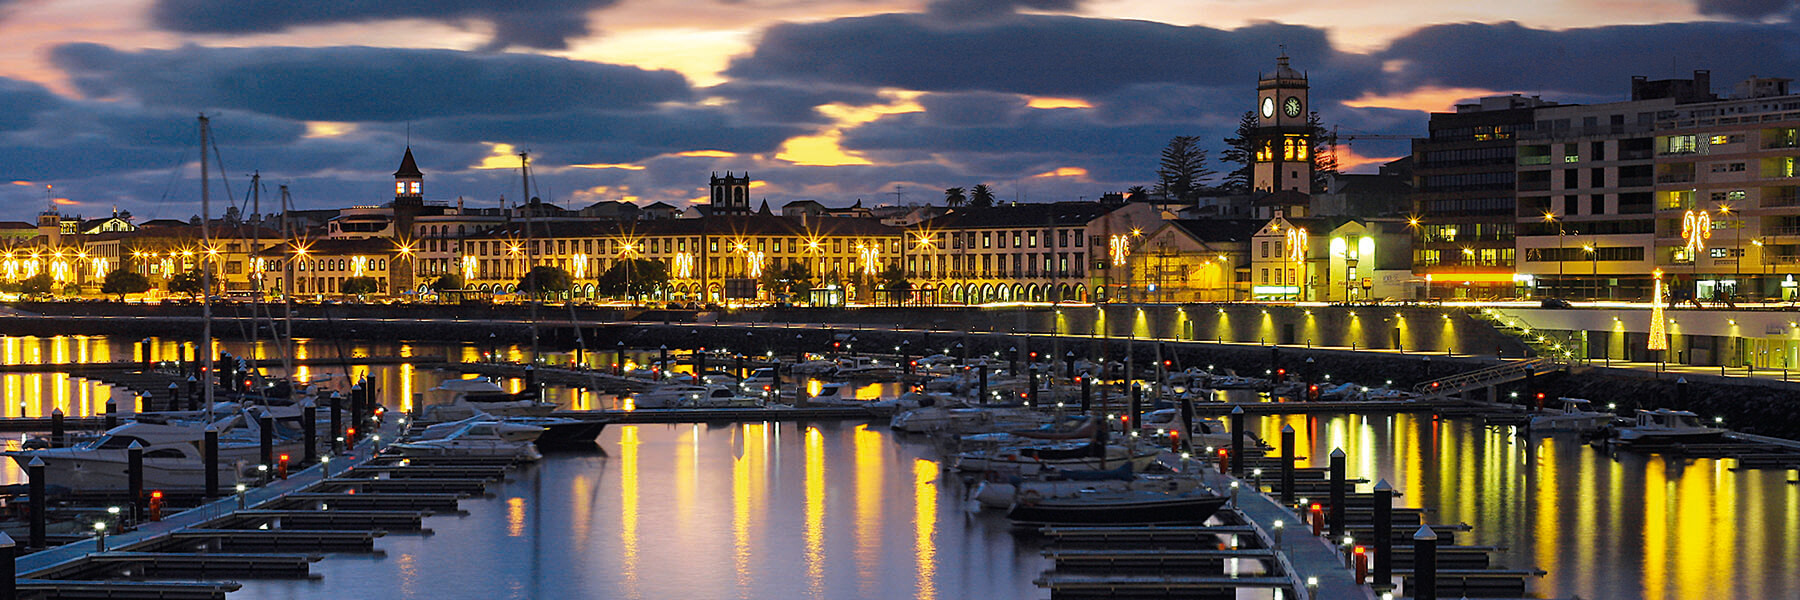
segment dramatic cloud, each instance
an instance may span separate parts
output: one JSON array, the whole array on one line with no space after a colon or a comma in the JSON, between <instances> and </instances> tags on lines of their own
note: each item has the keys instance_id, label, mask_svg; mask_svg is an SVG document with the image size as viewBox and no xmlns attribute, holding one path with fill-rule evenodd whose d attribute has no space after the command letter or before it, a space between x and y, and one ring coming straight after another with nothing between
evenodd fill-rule
<instances>
[{"instance_id":1,"label":"dramatic cloud","mask_svg":"<svg viewBox=\"0 0 1800 600\"><path fill-rule=\"evenodd\" d=\"M212 48L189 46L173 50L122 51L96 44L80 43L57 46L51 56L86 96L100 98L128 97L149 105L186 108L209 107L233 108L306 121L395 121L453 116L539 114L582 108L609 109L636 108L689 99L692 93L684 77L674 72L522 54L488 55L446 50L421 50L357 47L297 48Z\"/></svg>"},{"instance_id":2,"label":"dramatic cloud","mask_svg":"<svg viewBox=\"0 0 1800 600\"><path fill-rule=\"evenodd\" d=\"M1771 75L1800 73L1800 29L1793 24L1757 24L1718 22L1696 22L1554 30L1533 29L1514 23L1484 24L1470 23L1427 27L1395 41L1377 56L1397 67L1387 76L1388 91L1403 91L1425 86L1434 86L1546 92L1546 99L1569 101L1575 99L1550 97L1556 93L1584 95L1583 100L1627 100L1630 75L1645 75L1657 78L1690 76L1693 69L1712 69L1715 85L1729 85L1751 74ZM1696 50L1715 47L1729 39L1730 52L1701 52ZM1680 71L1670 73L1671 64Z\"/></svg>"},{"instance_id":3,"label":"dramatic cloud","mask_svg":"<svg viewBox=\"0 0 1800 600\"><path fill-rule=\"evenodd\" d=\"M62 102L42 86L29 82L0 78L0 132L28 128L35 122L36 116L42 112L56 107Z\"/></svg>"},{"instance_id":4,"label":"dramatic cloud","mask_svg":"<svg viewBox=\"0 0 1800 600\"><path fill-rule=\"evenodd\" d=\"M964 25L945 25L924 15L889 14L816 23L778 25L766 31L752 54L734 60L726 74L741 79L811 81L928 91L991 91L1041 96L1086 97L1108 94L1124 86L1147 83L1177 83L1205 87L1229 86L1241 90L1262 71L1272 70L1277 47L1284 44L1304 68L1314 69L1314 87L1345 98L1356 96L1379 75L1378 64L1364 56L1333 51L1324 30L1277 24L1260 24L1232 30L1179 26L1150 22L1035 15L1021 15Z\"/></svg>"},{"instance_id":5,"label":"dramatic cloud","mask_svg":"<svg viewBox=\"0 0 1800 600\"><path fill-rule=\"evenodd\" d=\"M1697 0L1696 6L1700 14L1749 19L1755 19L1788 13L1800 5L1794 0Z\"/></svg>"},{"instance_id":6,"label":"dramatic cloud","mask_svg":"<svg viewBox=\"0 0 1800 600\"><path fill-rule=\"evenodd\" d=\"M788 85L765 83L731 82L706 89L706 94L730 100L735 111L746 118L775 123L824 123L830 120L816 108L828 104L842 104L850 106L864 106L882 103L883 99L879 94L865 89L824 85Z\"/></svg>"},{"instance_id":7,"label":"dramatic cloud","mask_svg":"<svg viewBox=\"0 0 1800 600\"><path fill-rule=\"evenodd\" d=\"M630 163L661 154L697 150L713 150L737 153L772 152L786 139L808 132L802 127L782 125L740 123L724 111L702 107L668 109L651 112L581 112L529 117L478 117L425 121L413 127L414 134L445 142L498 142L539 151L548 164Z\"/></svg>"},{"instance_id":8,"label":"dramatic cloud","mask_svg":"<svg viewBox=\"0 0 1800 600\"><path fill-rule=\"evenodd\" d=\"M1011 14L1020 9L1044 11L1072 11L1080 7L1082 0L932 0L926 8L929 13L940 18L959 19L980 19Z\"/></svg>"},{"instance_id":9,"label":"dramatic cloud","mask_svg":"<svg viewBox=\"0 0 1800 600\"><path fill-rule=\"evenodd\" d=\"M488 0L312 0L300 2L289 0L157 0L150 12L156 26L181 33L242 34L277 32L303 26L405 19L427 19L456 24L472 20L490 23L495 33L487 49L499 49L511 46L550 49L566 49L569 41L589 35L588 13L615 5L619 0L509 0L501 3Z\"/></svg>"}]
</instances>

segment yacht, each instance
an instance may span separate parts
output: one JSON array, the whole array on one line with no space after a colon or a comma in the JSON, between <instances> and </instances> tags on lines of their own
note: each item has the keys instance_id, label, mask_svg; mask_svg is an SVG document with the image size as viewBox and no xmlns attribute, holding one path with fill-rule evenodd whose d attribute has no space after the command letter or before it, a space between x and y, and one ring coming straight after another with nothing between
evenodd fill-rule
<instances>
[{"instance_id":1,"label":"yacht","mask_svg":"<svg viewBox=\"0 0 1800 600\"><path fill-rule=\"evenodd\" d=\"M511 416L547 416L558 408L556 404L540 400L536 391L532 390L516 393L510 393L496 383L482 376L470 379L447 379L431 391L451 392L453 398L449 404L430 407L427 414L431 414L432 410L440 411L439 419L454 420L474 415L473 411L504 417Z\"/></svg>"},{"instance_id":2,"label":"yacht","mask_svg":"<svg viewBox=\"0 0 1800 600\"><path fill-rule=\"evenodd\" d=\"M1104 459L1096 443L1090 440L1049 441L1035 441L1027 445L1006 445L957 453L952 459L953 467L965 471L994 471L1032 475L1046 468L1073 470L1098 470L1108 466L1116 467L1129 461L1135 470L1154 462L1161 449L1142 444L1108 444L1104 446Z\"/></svg>"},{"instance_id":3,"label":"yacht","mask_svg":"<svg viewBox=\"0 0 1800 600\"><path fill-rule=\"evenodd\" d=\"M134 442L143 448L143 485L145 490L159 490L171 493L204 491L206 472L204 461L205 421L164 420L157 422L147 420L126 423L107 431L104 435L76 446L4 452L22 468L34 460L43 460L48 480L79 492L124 493L130 488L127 475L128 449ZM242 410L210 424L220 433L218 471L219 485L229 487L239 481L254 478L254 467L261 462L260 430L258 423ZM274 448L275 454L299 455L304 446L300 440L277 436Z\"/></svg>"},{"instance_id":4,"label":"yacht","mask_svg":"<svg viewBox=\"0 0 1800 600\"><path fill-rule=\"evenodd\" d=\"M1558 399L1562 406L1558 409L1541 412L1531 418L1530 427L1532 431L1551 432L1567 431L1585 433L1601 430L1611 424L1615 417L1614 413L1593 411L1590 400L1566 397Z\"/></svg>"},{"instance_id":5,"label":"yacht","mask_svg":"<svg viewBox=\"0 0 1800 600\"><path fill-rule=\"evenodd\" d=\"M523 426L491 421L471 420L447 431L440 437L391 444L390 449L404 456L444 456L512 458L517 460L534 461L541 459L542 455L532 442L542 430L538 427L535 433L527 432Z\"/></svg>"},{"instance_id":6,"label":"yacht","mask_svg":"<svg viewBox=\"0 0 1800 600\"><path fill-rule=\"evenodd\" d=\"M1035 495L1036 490L1023 490L1007 516L1015 525L1049 525L1053 524L1100 525L1202 524L1226 503L1228 497L1202 487L1179 491L1087 487L1063 495Z\"/></svg>"},{"instance_id":7,"label":"yacht","mask_svg":"<svg viewBox=\"0 0 1800 600\"><path fill-rule=\"evenodd\" d=\"M1625 444L1652 445L1678 443L1703 443L1719 441L1729 430L1702 425L1698 416L1691 412L1666 409L1641 410L1637 411L1635 425L1618 429L1615 434L1616 441Z\"/></svg>"}]
</instances>

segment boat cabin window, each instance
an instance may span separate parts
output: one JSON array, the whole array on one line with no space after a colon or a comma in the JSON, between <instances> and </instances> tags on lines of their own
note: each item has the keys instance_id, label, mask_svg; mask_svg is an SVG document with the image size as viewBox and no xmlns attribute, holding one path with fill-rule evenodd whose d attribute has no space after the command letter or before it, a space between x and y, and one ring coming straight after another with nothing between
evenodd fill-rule
<instances>
[{"instance_id":1,"label":"boat cabin window","mask_svg":"<svg viewBox=\"0 0 1800 600\"><path fill-rule=\"evenodd\" d=\"M102 440L96 447L98 449L128 449L132 442L136 442L143 446L148 446L149 444L141 439L130 436L112 435Z\"/></svg>"},{"instance_id":2,"label":"boat cabin window","mask_svg":"<svg viewBox=\"0 0 1800 600\"><path fill-rule=\"evenodd\" d=\"M163 448L145 452L144 457L148 459L165 458L181 459L187 457L179 449L171 448Z\"/></svg>"},{"instance_id":3,"label":"boat cabin window","mask_svg":"<svg viewBox=\"0 0 1800 600\"><path fill-rule=\"evenodd\" d=\"M711 397L716 398L727 398L734 395L732 391L727 389L716 389L711 391Z\"/></svg>"},{"instance_id":4,"label":"boat cabin window","mask_svg":"<svg viewBox=\"0 0 1800 600\"><path fill-rule=\"evenodd\" d=\"M1678 425L1688 427L1700 427L1702 426L1696 416L1690 415L1676 415L1672 416Z\"/></svg>"},{"instance_id":5,"label":"boat cabin window","mask_svg":"<svg viewBox=\"0 0 1800 600\"><path fill-rule=\"evenodd\" d=\"M494 429L492 425L488 424L479 424L470 427L468 433L472 435L483 436L487 436L494 435Z\"/></svg>"}]
</instances>

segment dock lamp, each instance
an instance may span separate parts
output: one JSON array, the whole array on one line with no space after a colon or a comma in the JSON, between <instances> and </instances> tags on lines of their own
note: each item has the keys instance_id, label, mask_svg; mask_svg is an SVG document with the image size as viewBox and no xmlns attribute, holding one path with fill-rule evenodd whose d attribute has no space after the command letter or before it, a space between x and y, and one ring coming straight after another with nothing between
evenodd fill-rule
<instances>
[{"instance_id":1,"label":"dock lamp","mask_svg":"<svg viewBox=\"0 0 1800 600\"><path fill-rule=\"evenodd\" d=\"M96 533L96 552L103 552L107 551L105 538L107 525L104 521L97 521L92 525Z\"/></svg>"}]
</instances>

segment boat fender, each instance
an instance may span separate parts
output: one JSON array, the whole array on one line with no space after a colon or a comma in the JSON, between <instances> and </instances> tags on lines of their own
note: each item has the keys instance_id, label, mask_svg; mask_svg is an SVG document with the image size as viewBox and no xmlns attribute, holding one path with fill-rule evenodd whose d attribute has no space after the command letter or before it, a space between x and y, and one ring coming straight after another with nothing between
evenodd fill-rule
<instances>
[{"instance_id":1,"label":"boat fender","mask_svg":"<svg viewBox=\"0 0 1800 600\"><path fill-rule=\"evenodd\" d=\"M1034 489L1027 489L1020 494L1020 503L1029 506L1035 506L1042 498L1041 493Z\"/></svg>"}]
</instances>

